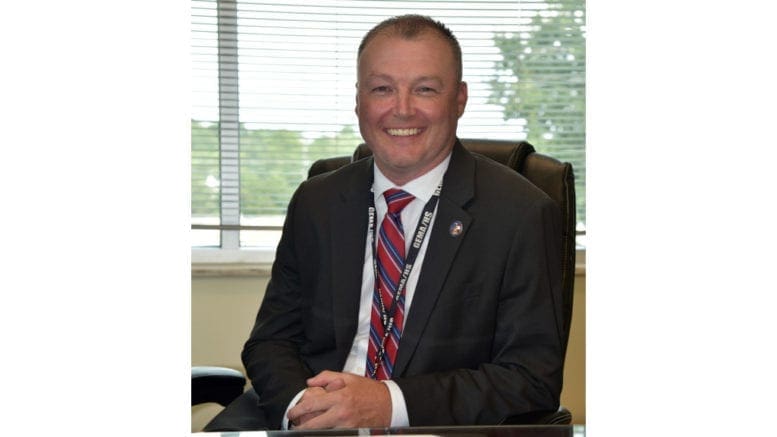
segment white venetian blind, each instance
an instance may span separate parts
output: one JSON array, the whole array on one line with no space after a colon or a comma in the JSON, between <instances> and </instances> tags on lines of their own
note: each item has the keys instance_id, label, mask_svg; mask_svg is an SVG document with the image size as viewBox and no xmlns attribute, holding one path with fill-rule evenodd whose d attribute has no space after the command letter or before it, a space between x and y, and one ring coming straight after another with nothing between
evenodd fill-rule
<instances>
[{"instance_id":1,"label":"white venetian blind","mask_svg":"<svg viewBox=\"0 0 777 437\"><path fill-rule=\"evenodd\" d=\"M306 176L309 166L318 158L350 154L361 141L354 109L357 49L363 34L387 17L409 13L428 15L446 24L458 38L463 51L463 77L469 86L469 103L459 125L459 138L528 139L538 150L574 165L578 192L578 220L584 223L584 187L585 5L583 1L300 1L192 1L192 50L194 87L192 126L192 199L193 223L221 229L222 246L237 246L237 231L242 245L263 243L251 238L245 227L280 226L291 193Z\"/></svg>"}]
</instances>

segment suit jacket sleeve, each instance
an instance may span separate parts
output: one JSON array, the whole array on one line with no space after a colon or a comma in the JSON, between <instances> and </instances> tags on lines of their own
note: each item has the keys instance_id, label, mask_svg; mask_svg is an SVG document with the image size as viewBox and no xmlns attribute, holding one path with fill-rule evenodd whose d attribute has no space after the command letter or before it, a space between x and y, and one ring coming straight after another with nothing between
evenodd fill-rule
<instances>
[{"instance_id":1,"label":"suit jacket sleeve","mask_svg":"<svg viewBox=\"0 0 777 437\"><path fill-rule=\"evenodd\" d=\"M278 246L270 280L253 329L242 353L242 359L252 384L260 398L260 406L264 411L270 428L279 429L289 403L298 392L306 387L305 380L313 374L301 359L299 349L302 342L303 328L301 319L300 296L300 280L297 261L297 249L294 243L294 225L298 202L299 189L292 198L289 205L281 239Z\"/></svg>"}]
</instances>

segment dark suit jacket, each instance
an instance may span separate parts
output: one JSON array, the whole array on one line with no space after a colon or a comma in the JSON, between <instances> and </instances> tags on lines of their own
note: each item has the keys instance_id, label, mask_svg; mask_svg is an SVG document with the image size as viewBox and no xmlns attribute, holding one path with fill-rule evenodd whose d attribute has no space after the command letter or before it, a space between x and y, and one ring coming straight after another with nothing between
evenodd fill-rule
<instances>
[{"instance_id":1,"label":"dark suit jacket","mask_svg":"<svg viewBox=\"0 0 777 437\"><path fill-rule=\"evenodd\" d=\"M512 169L468 151L457 141L446 173L426 255L398 351L393 378L405 396L411 426L459 424L498 424L510 415L557 409L562 384L561 233L560 211L551 199ZM247 373L258 394L270 427L279 428L284 413L294 395L305 388L305 379L325 369L341 371L351 348L357 326L367 226L368 195L372 176L372 157L302 182L291 200L270 281L255 324L242 356ZM463 223L463 233L455 237L448 231L454 220Z\"/></svg>"}]
</instances>

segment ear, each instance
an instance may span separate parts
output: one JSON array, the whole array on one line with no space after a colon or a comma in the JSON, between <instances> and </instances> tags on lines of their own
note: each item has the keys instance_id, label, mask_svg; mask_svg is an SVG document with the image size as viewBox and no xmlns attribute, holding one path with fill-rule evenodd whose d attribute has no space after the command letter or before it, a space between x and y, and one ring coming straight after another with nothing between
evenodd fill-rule
<instances>
[{"instance_id":1,"label":"ear","mask_svg":"<svg viewBox=\"0 0 777 437\"><path fill-rule=\"evenodd\" d=\"M459 86L457 97L457 103L458 117L460 118L464 113L468 98L468 87L466 82L462 81Z\"/></svg>"},{"instance_id":2,"label":"ear","mask_svg":"<svg viewBox=\"0 0 777 437\"><path fill-rule=\"evenodd\" d=\"M355 103L355 107L354 109L357 116L359 115L359 85L357 81L356 86Z\"/></svg>"}]
</instances>

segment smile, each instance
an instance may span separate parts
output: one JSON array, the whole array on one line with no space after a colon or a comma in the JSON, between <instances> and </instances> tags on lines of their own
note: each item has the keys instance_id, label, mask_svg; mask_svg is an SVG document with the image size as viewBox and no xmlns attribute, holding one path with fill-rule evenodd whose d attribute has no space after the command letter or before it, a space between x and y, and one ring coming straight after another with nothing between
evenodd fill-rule
<instances>
[{"instance_id":1,"label":"smile","mask_svg":"<svg viewBox=\"0 0 777 437\"><path fill-rule=\"evenodd\" d=\"M396 136L408 136L415 135L421 132L423 130L419 128L409 128L407 129L386 129L386 131L389 135Z\"/></svg>"}]
</instances>

